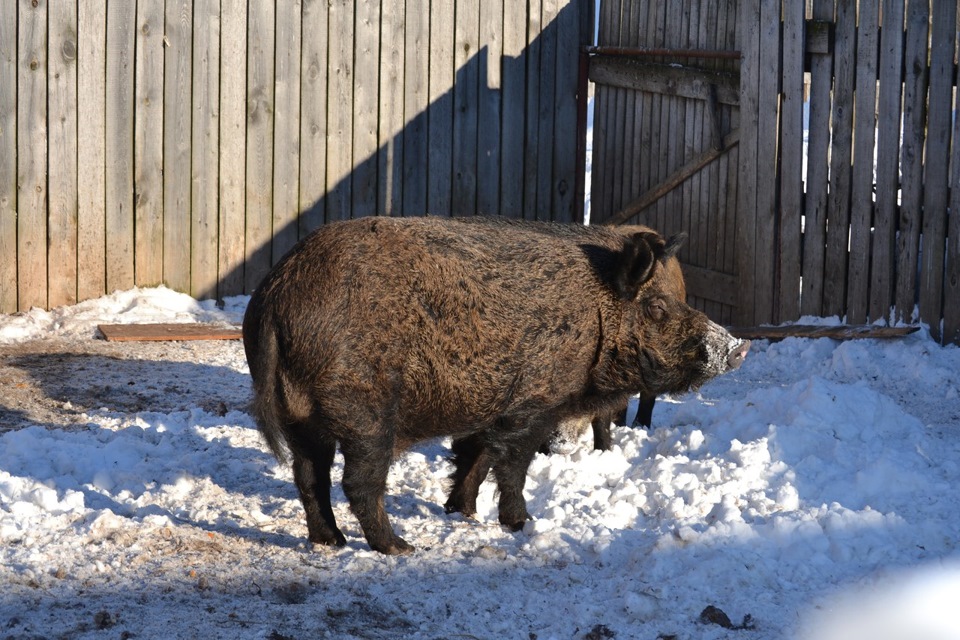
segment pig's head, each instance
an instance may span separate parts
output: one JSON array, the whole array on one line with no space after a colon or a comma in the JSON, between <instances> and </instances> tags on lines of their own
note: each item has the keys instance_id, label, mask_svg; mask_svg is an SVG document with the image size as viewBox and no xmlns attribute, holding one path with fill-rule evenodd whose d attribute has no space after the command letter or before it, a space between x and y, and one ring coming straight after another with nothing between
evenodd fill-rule
<instances>
[{"instance_id":1,"label":"pig's head","mask_svg":"<svg viewBox=\"0 0 960 640\"><path fill-rule=\"evenodd\" d=\"M639 377L640 391L653 394L668 392L677 393L696 388L715 376L739 368L746 356L751 343L736 338L701 312L689 306L685 300L685 288L676 255L685 236L674 236L666 240L651 230L628 235L616 269L615 288L624 307L619 335L621 352L617 358L628 378Z\"/></svg>"}]
</instances>

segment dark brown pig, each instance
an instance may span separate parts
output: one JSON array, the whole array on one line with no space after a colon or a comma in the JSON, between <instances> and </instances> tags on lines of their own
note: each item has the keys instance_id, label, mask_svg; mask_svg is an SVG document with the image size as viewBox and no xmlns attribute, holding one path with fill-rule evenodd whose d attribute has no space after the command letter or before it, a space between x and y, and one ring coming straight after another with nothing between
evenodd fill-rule
<instances>
[{"instance_id":1,"label":"dark brown pig","mask_svg":"<svg viewBox=\"0 0 960 640\"><path fill-rule=\"evenodd\" d=\"M418 440L448 435L470 452L457 458L447 510L470 512L471 471L489 463L499 487L499 522L516 531L529 517L523 495L527 469L538 447L559 422L572 417L602 414L624 405L629 395L684 391L732 368L744 357L748 346L665 290L666 242L653 231L627 235L603 228L429 218L367 218L327 225L304 239L267 275L250 300L243 324L244 345L253 380L255 416L267 443L281 461L289 452L312 543L345 545L332 511L330 469L338 445L344 457L343 490L371 548L388 554L408 553L414 549L392 531L384 506L387 472L395 454Z\"/></svg>"}]
</instances>

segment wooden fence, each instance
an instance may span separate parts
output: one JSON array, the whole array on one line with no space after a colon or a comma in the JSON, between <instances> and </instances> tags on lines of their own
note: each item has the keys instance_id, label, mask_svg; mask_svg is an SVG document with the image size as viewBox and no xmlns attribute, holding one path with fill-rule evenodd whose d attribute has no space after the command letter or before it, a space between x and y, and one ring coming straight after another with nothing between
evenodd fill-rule
<instances>
[{"instance_id":1,"label":"wooden fence","mask_svg":"<svg viewBox=\"0 0 960 640\"><path fill-rule=\"evenodd\" d=\"M0 3L0 312L68 304L119 289L160 284L206 299L251 291L270 266L302 236L324 221L374 214L408 215L481 213L573 220L576 173L576 105L578 48L593 33L590 0L455 0L431 4L400 0L140 0L131 3L94 0L5 0Z\"/></svg>"},{"instance_id":2,"label":"wooden fence","mask_svg":"<svg viewBox=\"0 0 960 640\"><path fill-rule=\"evenodd\" d=\"M607 0L609 14L601 10L601 44L675 49L668 56L635 58L632 79L598 92L593 197L599 220L623 213L665 229L685 227L694 239L682 259L689 264L697 303L727 322L754 324L795 320L803 315L845 317L847 322L921 320L946 341L960 342L960 122L956 117L958 9L954 0L814 0L808 3L773 0L683 0L674 4L644 0ZM676 49L740 50L739 91L728 116L715 106L724 86L723 67L706 56L678 57ZM611 83L603 57L598 55L590 77ZM669 72L657 69L656 62L671 62ZM606 178L607 171L622 172L624 177ZM685 179L662 186L678 173ZM614 123L611 134L601 122Z\"/></svg>"}]
</instances>

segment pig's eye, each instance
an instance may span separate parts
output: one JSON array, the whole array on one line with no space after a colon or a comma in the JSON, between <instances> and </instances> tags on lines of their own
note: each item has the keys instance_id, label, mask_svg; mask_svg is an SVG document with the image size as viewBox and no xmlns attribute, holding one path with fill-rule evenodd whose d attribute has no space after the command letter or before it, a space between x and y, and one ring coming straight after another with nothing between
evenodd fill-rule
<instances>
[{"instance_id":1,"label":"pig's eye","mask_svg":"<svg viewBox=\"0 0 960 640\"><path fill-rule=\"evenodd\" d=\"M647 311L653 321L658 321L662 320L666 313L666 306L664 300L657 298L649 300L647 307Z\"/></svg>"}]
</instances>

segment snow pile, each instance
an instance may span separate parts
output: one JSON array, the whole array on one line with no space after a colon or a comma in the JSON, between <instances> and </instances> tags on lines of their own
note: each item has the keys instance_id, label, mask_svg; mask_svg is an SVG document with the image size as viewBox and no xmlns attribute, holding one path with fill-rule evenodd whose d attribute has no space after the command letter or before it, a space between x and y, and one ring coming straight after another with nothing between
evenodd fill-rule
<instances>
[{"instance_id":1,"label":"snow pile","mask_svg":"<svg viewBox=\"0 0 960 640\"><path fill-rule=\"evenodd\" d=\"M390 472L387 506L396 530L419 549L410 557L388 558L369 551L337 485L334 493L336 516L349 541L346 549L310 549L304 544L305 524L289 469L276 466L246 412L192 409L173 411L87 410L80 429L36 424L0 433L0 627L7 636L99 637L105 627L140 638L207 637L539 638L633 637L724 638L960 638L951 606L960 593L957 546L960 522L960 348L938 346L922 333L894 341L785 340L779 343L756 342L742 369L717 379L695 394L659 399L652 430L615 429L612 451L593 452L587 437L567 455L536 456L525 490L532 519L521 533L507 533L497 523L493 483L482 486L476 521L444 514L448 441L424 443L397 459ZM224 311L163 289L140 289L50 312L0 317L0 335L10 339L91 339L97 322L239 321L246 299L234 299ZM241 345L220 344L215 363L192 362L194 387L215 399L228 386L249 385Z\"/></svg>"}]
</instances>

